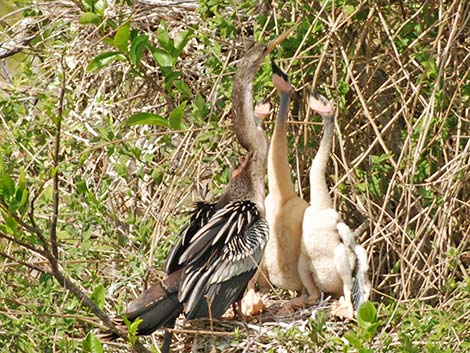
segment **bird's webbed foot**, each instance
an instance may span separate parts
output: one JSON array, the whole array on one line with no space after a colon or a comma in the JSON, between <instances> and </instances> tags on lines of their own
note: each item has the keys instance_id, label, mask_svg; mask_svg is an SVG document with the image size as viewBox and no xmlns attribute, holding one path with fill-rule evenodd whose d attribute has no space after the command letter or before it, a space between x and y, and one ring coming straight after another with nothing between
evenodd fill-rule
<instances>
[{"instance_id":1,"label":"bird's webbed foot","mask_svg":"<svg viewBox=\"0 0 470 353\"><path fill-rule=\"evenodd\" d=\"M352 320L354 316L354 311L352 303L350 300L346 300L342 295L338 301L338 302L333 305L331 310L331 314L345 319Z\"/></svg>"},{"instance_id":2,"label":"bird's webbed foot","mask_svg":"<svg viewBox=\"0 0 470 353\"><path fill-rule=\"evenodd\" d=\"M241 302L241 314L247 316L251 316L256 315L265 310L266 307L264 303L260 294L256 292L254 288L250 288L246 293Z\"/></svg>"},{"instance_id":3,"label":"bird's webbed foot","mask_svg":"<svg viewBox=\"0 0 470 353\"><path fill-rule=\"evenodd\" d=\"M313 305L317 303L319 298L310 296L306 294L303 294L283 304L282 308L277 311L276 316L285 316L293 314L297 309L307 307Z\"/></svg>"}]
</instances>

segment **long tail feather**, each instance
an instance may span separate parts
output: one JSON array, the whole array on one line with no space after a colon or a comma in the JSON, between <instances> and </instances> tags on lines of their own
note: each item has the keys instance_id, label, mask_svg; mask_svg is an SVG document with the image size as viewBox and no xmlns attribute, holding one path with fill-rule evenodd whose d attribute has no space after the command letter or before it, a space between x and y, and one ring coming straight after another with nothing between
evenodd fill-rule
<instances>
[{"instance_id":1,"label":"long tail feather","mask_svg":"<svg viewBox=\"0 0 470 353\"><path fill-rule=\"evenodd\" d=\"M356 263L354 277L353 281L352 296L353 305L356 312L361 304L368 300L371 286L368 277L367 273L368 267L367 258L367 254L365 250L362 246L356 244L354 247L354 252L356 256Z\"/></svg>"},{"instance_id":2,"label":"long tail feather","mask_svg":"<svg viewBox=\"0 0 470 353\"><path fill-rule=\"evenodd\" d=\"M350 248L354 253L356 258L355 267L353 273L352 302L353 302L354 310L357 311L361 304L368 300L371 287L367 272L368 270L367 253L364 248L355 242L355 237L364 231L369 223L364 223L353 232L347 225L340 221L337 226L338 232L344 244Z\"/></svg>"},{"instance_id":3,"label":"long tail feather","mask_svg":"<svg viewBox=\"0 0 470 353\"><path fill-rule=\"evenodd\" d=\"M146 290L129 304L126 314L126 318L132 322L138 318L142 319L137 332L138 335L148 335L161 327L172 328L177 318L183 309L183 305L178 301L178 292L181 279L182 269L173 273L164 280L156 283L151 287ZM172 337L172 333L167 331L164 336L163 351L168 352ZM119 337L111 331L106 331L99 335L102 340L114 340ZM124 330L125 326L123 320L119 319L114 319L119 328Z\"/></svg>"},{"instance_id":4,"label":"long tail feather","mask_svg":"<svg viewBox=\"0 0 470 353\"><path fill-rule=\"evenodd\" d=\"M150 334L157 329L161 327L172 327L176 319L182 311L183 306L178 299L178 292L181 279L182 269L173 273L161 282L158 282L144 292L129 304L126 316L130 321L139 318L143 320L138 328L138 335L146 335Z\"/></svg>"}]
</instances>

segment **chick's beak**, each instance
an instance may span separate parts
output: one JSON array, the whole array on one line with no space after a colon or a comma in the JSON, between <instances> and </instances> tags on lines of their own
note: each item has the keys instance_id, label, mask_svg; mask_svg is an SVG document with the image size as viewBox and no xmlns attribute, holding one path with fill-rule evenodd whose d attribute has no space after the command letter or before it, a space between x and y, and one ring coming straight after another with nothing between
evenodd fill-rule
<instances>
[{"instance_id":1,"label":"chick's beak","mask_svg":"<svg viewBox=\"0 0 470 353\"><path fill-rule=\"evenodd\" d=\"M330 116L334 114L334 109L333 105L330 101L320 94L318 92L311 90L311 93L309 99L309 105L311 109L316 111L317 112L321 115Z\"/></svg>"},{"instance_id":2,"label":"chick's beak","mask_svg":"<svg viewBox=\"0 0 470 353\"><path fill-rule=\"evenodd\" d=\"M255 110L255 117L261 120L266 119L270 114L271 110L271 106L270 102L268 98L265 98L265 99L257 104L256 103Z\"/></svg>"}]
</instances>

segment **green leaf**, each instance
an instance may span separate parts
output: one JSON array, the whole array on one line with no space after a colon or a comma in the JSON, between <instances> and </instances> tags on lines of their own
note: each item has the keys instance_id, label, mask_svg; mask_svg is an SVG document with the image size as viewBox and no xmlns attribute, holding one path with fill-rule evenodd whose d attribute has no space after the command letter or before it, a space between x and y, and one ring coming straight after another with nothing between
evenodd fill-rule
<instances>
[{"instance_id":1,"label":"green leaf","mask_svg":"<svg viewBox=\"0 0 470 353\"><path fill-rule=\"evenodd\" d=\"M103 348L101 343L97 337L91 332L88 332L87 336L85 338L82 342L82 347L84 352L91 353L103 353Z\"/></svg>"},{"instance_id":2,"label":"green leaf","mask_svg":"<svg viewBox=\"0 0 470 353\"><path fill-rule=\"evenodd\" d=\"M375 306L371 303L372 302L367 301L360 306L358 310L358 320L359 324L364 323L372 324L377 322L377 314Z\"/></svg>"},{"instance_id":3,"label":"green leaf","mask_svg":"<svg viewBox=\"0 0 470 353\"><path fill-rule=\"evenodd\" d=\"M104 305L105 297L105 290L103 284L99 284L94 290L90 297L93 302L100 308L102 309Z\"/></svg>"},{"instance_id":4,"label":"green leaf","mask_svg":"<svg viewBox=\"0 0 470 353\"><path fill-rule=\"evenodd\" d=\"M25 190L22 190L22 196L20 201L19 199L19 209L18 209L21 214L24 215L29 208L29 192L27 189L23 189Z\"/></svg>"},{"instance_id":5,"label":"green leaf","mask_svg":"<svg viewBox=\"0 0 470 353\"><path fill-rule=\"evenodd\" d=\"M26 176L24 171L23 168L20 172L20 174L18 182L18 189L20 190L24 190L26 187Z\"/></svg>"},{"instance_id":6,"label":"green leaf","mask_svg":"<svg viewBox=\"0 0 470 353\"><path fill-rule=\"evenodd\" d=\"M377 329L379 325L379 323L372 323L374 324L370 324L366 329L366 332L365 337L368 341L374 336L377 331Z\"/></svg>"},{"instance_id":7,"label":"green leaf","mask_svg":"<svg viewBox=\"0 0 470 353\"><path fill-rule=\"evenodd\" d=\"M173 55L175 60L179 56L188 42L191 38L193 33L191 30L186 30L178 33L174 41L174 51Z\"/></svg>"},{"instance_id":8,"label":"green leaf","mask_svg":"<svg viewBox=\"0 0 470 353\"><path fill-rule=\"evenodd\" d=\"M3 216L5 226L8 233L13 235L16 233L17 225L18 225L15 219L4 212L2 212L2 218Z\"/></svg>"},{"instance_id":9,"label":"green leaf","mask_svg":"<svg viewBox=\"0 0 470 353\"><path fill-rule=\"evenodd\" d=\"M45 202L51 202L53 198L53 188L51 184L50 186L46 186L41 194L41 199Z\"/></svg>"},{"instance_id":10,"label":"green leaf","mask_svg":"<svg viewBox=\"0 0 470 353\"><path fill-rule=\"evenodd\" d=\"M201 118L205 118L209 112L209 110L207 107L205 98L199 93L198 94L197 92L196 97L193 101L193 107L194 105L193 113L197 115L197 117Z\"/></svg>"},{"instance_id":11,"label":"green leaf","mask_svg":"<svg viewBox=\"0 0 470 353\"><path fill-rule=\"evenodd\" d=\"M143 125L154 125L158 126L169 127L169 124L167 120L163 117L159 115L151 113L145 112L140 112L133 115L123 122L124 126Z\"/></svg>"},{"instance_id":12,"label":"green leaf","mask_svg":"<svg viewBox=\"0 0 470 353\"><path fill-rule=\"evenodd\" d=\"M51 178L55 176L58 172L59 170L59 166L57 166L49 170L49 173Z\"/></svg>"},{"instance_id":13,"label":"green leaf","mask_svg":"<svg viewBox=\"0 0 470 353\"><path fill-rule=\"evenodd\" d=\"M190 98L192 95L192 94L191 90L184 80L176 80L174 83L175 86L182 95L186 98Z\"/></svg>"},{"instance_id":14,"label":"green leaf","mask_svg":"<svg viewBox=\"0 0 470 353\"><path fill-rule=\"evenodd\" d=\"M75 183L75 187L76 185L77 191L81 194L86 194L88 191L88 189L85 181L80 178Z\"/></svg>"},{"instance_id":15,"label":"green leaf","mask_svg":"<svg viewBox=\"0 0 470 353\"><path fill-rule=\"evenodd\" d=\"M377 330L379 323L377 319L377 312L375 306L370 302L365 302L359 307L357 317L358 322L360 329L362 333L362 338L366 340L366 341L370 341L375 334Z\"/></svg>"},{"instance_id":16,"label":"green leaf","mask_svg":"<svg viewBox=\"0 0 470 353\"><path fill-rule=\"evenodd\" d=\"M103 43L107 44L111 46L114 46L114 39L109 37L105 37L102 39Z\"/></svg>"},{"instance_id":17,"label":"green leaf","mask_svg":"<svg viewBox=\"0 0 470 353\"><path fill-rule=\"evenodd\" d=\"M357 337L353 331L348 331L344 333L344 338L353 346L358 349L363 347L363 345L359 338Z\"/></svg>"},{"instance_id":18,"label":"green leaf","mask_svg":"<svg viewBox=\"0 0 470 353\"><path fill-rule=\"evenodd\" d=\"M158 168L154 168L152 172L152 177L156 184L159 185L163 180L164 174L165 176L164 170L160 167L156 167Z\"/></svg>"},{"instance_id":19,"label":"green leaf","mask_svg":"<svg viewBox=\"0 0 470 353\"><path fill-rule=\"evenodd\" d=\"M168 91L170 91L173 83L181 74L181 73L177 71L173 71L170 69L166 70L161 70L164 72L165 78L165 89Z\"/></svg>"},{"instance_id":20,"label":"green leaf","mask_svg":"<svg viewBox=\"0 0 470 353\"><path fill-rule=\"evenodd\" d=\"M129 340L131 343L131 345L135 345L137 338L137 331L138 327L141 323L143 320L140 318L138 318L131 323L127 318L128 317L124 316L123 320L128 330L128 336Z\"/></svg>"},{"instance_id":21,"label":"green leaf","mask_svg":"<svg viewBox=\"0 0 470 353\"><path fill-rule=\"evenodd\" d=\"M13 180L3 169L1 165L0 167L0 193L4 198L8 198L14 195L15 193L15 185Z\"/></svg>"},{"instance_id":22,"label":"green leaf","mask_svg":"<svg viewBox=\"0 0 470 353\"><path fill-rule=\"evenodd\" d=\"M122 61L126 61L126 56L119 52L113 51L112 52L108 52L102 53L98 55L94 58L92 59L87 68L88 73L89 72L93 72L106 66L112 63L117 60Z\"/></svg>"},{"instance_id":23,"label":"green leaf","mask_svg":"<svg viewBox=\"0 0 470 353\"><path fill-rule=\"evenodd\" d=\"M83 8L89 11L92 11L93 9L94 1L92 0L82 0L81 3L83 6Z\"/></svg>"},{"instance_id":24,"label":"green leaf","mask_svg":"<svg viewBox=\"0 0 470 353\"><path fill-rule=\"evenodd\" d=\"M128 51L128 47L130 35L130 23L128 22L124 24L117 30L117 31L114 37L113 44L119 51L123 53L127 53Z\"/></svg>"},{"instance_id":25,"label":"green leaf","mask_svg":"<svg viewBox=\"0 0 470 353\"><path fill-rule=\"evenodd\" d=\"M160 67L172 67L173 65L173 59L171 55L166 51L163 49L157 48L153 48L151 51L153 57Z\"/></svg>"},{"instance_id":26,"label":"green leaf","mask_svg":"<svg viewBox=\"0 0 470 353\"><path fill-rule=\"evenodd\" d=\"M142 322L143 320L140 318L139 318L134 321L128 326L128 333L129 339L132 345L136 345L135 344L137 340L137 331L139 326Z\"/></svg>"},{"instance_id":27,"label":"green leaf","mask_svg":"<svg viewBox=\"0 0 470 353\"><path fill-rule=\"evenodd\" d=\"M144 50L148 42L148 36L146 35L139 35L132 40L130 51L130 57L131 61L135 66L139 66L140 65L140 61Z\"/></svg>"},{"instance_id":28,"label":"green leaf","mask_svg":"<svg viewBox=\"0 0 470 353\"><path fill-rule=\"evenodd\" d=\"M22 208L28 200L29 196L29 194L28 190L22 189L17 189L15 194L15 198L11 199L10 206L9 204L9 209L11 212L15 212Z\"/></svg>"},{"instance_id":29,"label":"green leaf","mask_svg":"<svg viewBox=\"0 0 470 353\"><path fill-rule=\"evenodd\" d=\"M79 19L79 23L85 25L91 24L98 25L101 21L101 16L98 15L92 12L86 12L82 14Z\"/></svg>"},{"instance_id":30,"label":"green leaf","mask_svg":"<svg viewBox=\"0 0 470 353\"><path fill-rule=\"evenodd\" d=\"M140 319L135 320L131 323L129 324L128 329L131 334L135 335L137 334L137 330L139 326L143 320L139 318Z\"/></svg>"},{"instance_id":31,"label":"green leaf","mask_svg":"<svg viewBox=\"0 0 470 353\"><path fill-rule=\"evenodd\" d=\"M169 36L168 33L168 26L166 21L162 20L159 25L157 31L156 36L159 43L168 53L172 53L174 48L172 41Z\"/></svg>"},{"instance_id":32,"label":"green leaf","mask_svg":"<svg viewBox=\"0 0 470 353\"><path fill-rule=\"evenodd\" d=\"M185 101L172 111L169 116L169 123L171 128L177 130L183 129L182 128L182 120L184 116L184 112L187 104L187 102Z\"/></svg>"},{"instance_id":33,"label":"green leaf","mask_svg":"<svg viewBox=\"0 0 470 353\"><path fill-rule=\"evenodd\" d=\"M94 6L95 12L100 13L98 14L104 15L104 11L106 10L107 6L107 0L95 0Z\"/></svg>"},{"instance_id":34,"label":"green leaf","mask_svg":"<svg viewBox=\"0 0 470 353\"><path fill-rule=\"evenodd\" d=\"M345 13L349 16L354 12L355 8L355 6L351 5L345 5L344 8Z\"/></svg>"},{"instance_id":35,"label":"green leaf","mask_svg":"<svg viewBox=\"0 0 470 353\"><path fill-rule=\"evenodd\" d=\"M344 96L345 95L350 91L350 87L348 83L344 81L339 81L338 88L339 94Z\"/></svg>"}]
</instances>

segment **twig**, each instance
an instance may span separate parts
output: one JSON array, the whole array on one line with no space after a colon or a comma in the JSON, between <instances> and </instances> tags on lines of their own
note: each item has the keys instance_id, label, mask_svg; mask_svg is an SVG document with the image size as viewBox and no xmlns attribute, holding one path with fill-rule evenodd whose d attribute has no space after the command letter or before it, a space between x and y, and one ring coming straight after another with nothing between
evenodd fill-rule
<instances>
[{"instance_id":1,"label":"twig","mask_svg":"<svg viewBox=\"0 0 470 353\"><path fill-rule=\"evenodd\" d=\"M167 328L166 330L176 333L180 333L196 335L201 335L222 336L235 336L239 334L235 332L221 331L214 331L212 326L212 330L207 330L187 329L183 329Z\"/></svg>"},{"instance_id":2,"label":"twig","mask_svg":"<svg viewBox=\"0 0 470 353\"><path fill-rule=\"evenodd\" d=\"M59 209L59 170L58 170L60 155L60 145L61 127L63 116L63 108L66 83L64 65L64 56L62 56L60 63L62 71L62 83L60 93L56 127L55 142L53 158L53 211L50 229L50 239L52 254L58 260L57 233L57 224Z\"/></svg>"},{"instance_id":3,"label":"twig","mask_svg":"<svg viewBox=\"0 0 470 353\"><path fill-rule=\"evenodd\" d=\"M31 200L30 204L30 208L28 214L29 219L31 223L31 225L35 230L39 229L36 224L34 216L35 204L35 203L41 192L46 182L46 180L44 180L41 184L39 188L34 194L34 195ZM48 244L45 238L43 237L41 232L39 231L40 232L35 232L35 233L42 242L44 250L49 252L48 248Z\"/></svg>"},{"instance_id":4,"label":"twig","mask_svg":"<svg viewBox=\"0 0 470 353\"><path fill-rule=\"evenodd\" d=\"M0 238L3 238L7 240L12 243L14 243L31 251L45 257L47 256L46 252L31 245L27 243L12 237L2 232L0 232Z\"/></svg>"},{"instance_id":5,"label":"twig","mask_svg":"<svg viewBox=\"0 0 470 353\"><path fill-rule=\"evenodd\" d=\"M44 269L29 263L19 260L18 260L13 257L2 251L0 251L0 256L1 256L19 264L36 271L43 273L46 273L49 272Z\"/></svg>"},{"instance_id":6,"label":"twig","mask_svg":"<svg viewBox=\"0 0 470 353\"><path fill-rule=\"evenodd\" d=\"M64 61L64 55L61 59L62 77L62 84L59 99L59 103L56 126L55 143L53 159L54 172L53 179L53 212L50 229L50 233L51 253L45 253L50 263L52 275L56 278L60 285L72 293L84 305L100 319L104 322L107 327L115 334L123 339L128 340L127 333L120 331L105 312L98 307L88 296L59 269L58 256L57 233L57 223L59 211L59 175L58 170L60 155L60 148L61 126L63 115L63 109L66 83ZM134 347L137 352L145 353L150 352L136 340Z\"/></svg>"},{"instance_id":7,"label":"twig","mask_svg":"<svg viewBox=\"0 0 470 353\"><path fill-rule=\"evenodd\" d=\"M4 59L12 56L23 51L30 42L36 37L37 33L35 32L36 24L28 23L22 31L18 33L18 38L14 38L9 42L5 43L0 43L0 59Z\"/></svg>"}]
</instances>

